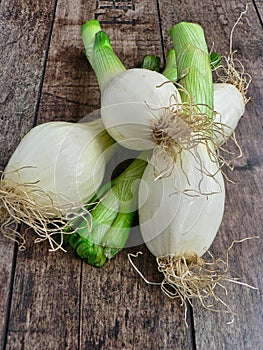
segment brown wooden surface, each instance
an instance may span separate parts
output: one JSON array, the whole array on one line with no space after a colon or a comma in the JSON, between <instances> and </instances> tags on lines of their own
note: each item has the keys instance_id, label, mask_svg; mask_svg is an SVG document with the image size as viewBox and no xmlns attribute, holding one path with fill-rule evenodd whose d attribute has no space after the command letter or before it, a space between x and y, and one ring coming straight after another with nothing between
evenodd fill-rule
<instances>
[{"instance_id":1,"label":"brown wooden surface","mask_svg":"<svg viewBox=\"0 0 263 350\"><path fill-rule=\"evenodd\" d=\"M33 125L38 102L38 94L41 84L45 59L47 51L48 38L52 17L52 13L54 6L53 1L46 0L44 4L27 1L14 0L11 4L9 1L1 1L0 9L0 83L0 169L2 170L21 138ZM1 289L0 296L0 324L1 346L4 347L9 317L11 299L13 295L13 287L14 271L16 260L16 254L13 243L6 240L1 234L0 241L0 254L1 258L0 277Z\"/></svg>"},{"instance_id":2,"label":"brown wooden surface","mask_svg":"<svg viewBox=\"0 0 263 350\"><path fill-rule=\"evenodd\" d=\"M228 315L206 312L197 302L188 315L189 328L185 327L183 311L178 302L165 298L158 287L146 285L135 272L127 260L127 252L135 252L140 249L145 253L138 260L138 264L149 280L159 279L153 256L142 246L130 248L123 251L102 269L98 270L83 263L70 251L66 254L61 252L49 253L47 244L33 245L33 233L26 252L21 253L4 237L0 236L0 329L2 349L17 350L52 349L176 349L180 350L201 349L229 349L262 350L262 300L259 293L236 285L229 285L227 299L237 313L234 325L227 325ZM99 107L99 90L93 74L82 52L83 48L79 32L82 22L95 17L104 22L103 26L109 34L115 50L127 67L138 66L143 56L149 52L161 56L171 45L167 32L170 26L179 21L194 21L203 25L210 46L215 42L215 50L224 54L228 52L230 30L245 5L246 1L204 1L140 0L114 2L122 8L113 8L113 1L75 1L63 0L32 3L26 0L11 2L3 0L0 6L1 41L0 70L0 131L1 162L2 169L21 138L34 124L52 120L78 121L81 117ZM212 249L215 256L222 254L233 240L261 234L263 210L263 162L262 145L263 141L262 102L262 29L260 20L261 2L257 0L255 8L251 3L247 14L237 28L234 38L234 48L238 50L246 69L253 77L249 92L252 98L237 130L237 136L245 154L238 160L236 170L231 176L237 184L227 183L227 198L224 219ZM231 268L245 277L246 281L262 290L261 255L261 240L253 240L234 246L231 256Z\"/></svg>"},{"instance_id":3,"label":"brown wooden surface","mask_svg":"<svg viewBox=\"0 0 263 350\"><path fill-rule=\"evenodd\" d=\"M263 23L263 1L261 0L257 0L256 2L255 0L255 5L259 16L261 19L261 23Z\"/></svg>"}]
</instances>

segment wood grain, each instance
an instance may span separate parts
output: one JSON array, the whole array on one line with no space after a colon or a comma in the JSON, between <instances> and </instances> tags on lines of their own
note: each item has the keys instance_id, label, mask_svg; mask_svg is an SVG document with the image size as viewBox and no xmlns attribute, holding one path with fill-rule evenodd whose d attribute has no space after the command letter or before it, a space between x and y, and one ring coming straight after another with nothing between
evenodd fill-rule
<instances>
[{"instance_id":1,"label":"wood grain","mask_svg":"<svg viewBox=\"0 0 263 350\"><path fill-rule=\"evenodd\" d=\"M72 256L63 252L49 253L47 244L33 245L31 239L31 245L26 251L18 254L14 284L14 288L6 349L31 349L78 349L79 318L80 288L80 261Z\"/></svg>"},{"instance_id":2,"label":"wood grain","mask_svg":"<svg viewBox=\"0 0 263 350\"><path fill-rule=\"evenodd\" d=\"M0 284L1 288L0 293L0 345L1 349L4 347L9 315L10 300L12 293L12 284L13 280L12 269L12 265L14 256L14 245L11 241L6 239L3 235L0 235L0 267L1 271L0 276Z\"/></svg>"},{"instance_id":3,"label":"wood grain","mask_svg":"<svg viewBox=\"0 0 263 350\"><path fill-rule=\"evenodd\" d=\"M236 171L228 176L235 181L235 185L226 182L227 199L223 222L216 239L211 250L215 257L224 256L227 249L234 240L258 235L262 237L263 202L262 198L263 166L262 142L263 136L263 124L261 116L263 108L262 99L262 75L263 71L262 54L262 28L255 10L250 3L247 14L243 17L234 34L233 50L238 50L237 57L241 59L246 71L250 73L253 79L249 90L252 99L247 106L246 112L237 129L237 137L243 151L243 157L236 162ZM220 294L237 314L234 325L226 325L231 317L222 313L208 313L198 302L194 303L195 342L197 349L243 349L261 349L263 340L262 325L263 318L262 309L255 306L262 304L262 297L259 292L240 286L227 283L228 295ZM203 1L201 5L196 12L195 2L187 1L179 8L169 1L162 1L160 5L163 35L166 47L170 47L170 41L167 34L169 27L179 21L191 21L200 23L205 30L208 43L210 47L214 42L214 50L220 53L227 54L229 49L229 35L233 25L245 7L246 1L239 2ZM246 282L262 290L263 284L261 270L262 259L261 252L262 243L256 239L235 245L231 254L231 269L243 277Z\"/></svg>"},{"instance_id":4,"label":"wood grain","mask_svg":"<svg viewBox=\"0 0 263 350\"><path fill-rule=\"evenodd\" d=\"M161 281L162 276L158 275L155 260L144 247L140 246L135 248L125 250L106 265L102 270L94 271L90 266L84 265L83 283L82 288L83 292L82 311L82 343L80 348L84 350L95 349L166 349L172 350L181 349L192 349L190 329L185 328L184 316L177 300L173 301L166 299L158 286L147 285L137 274L127 260L127 252L135 253L139 250L143 252L142 256L134 261L149 281Z\"/></svg>"},{"instance_id":5,"label":"wood grain","mask_svg":"<svg viewBox=\"0 0 263 350\"><path fill-rule=\"evenodd\" d=\"M49 27L52 15L53 1L49 0L42 4L38 2L35 4L29 1L19 1L15 0L11 2L7 1L1 1L0 8L0 77L0 156L0 170L3 170L10 156L19 142L22 136L32 127L34 119L34 114L37 102L37 97L41 80L43 66L48 37ZM12 295L12 266L14 258L14 244L0 234L0 325L1 349L4 345L5 341L5 333L8 326L9 309L9 305Z\"/></svg>"},{"instance_id":6,"label":"wood grain","mask_svg":"<svg viewBox=\"0 0 263 350\"><path fill-rule=\"evenodd\" d=\"M256 8L261 21L261 25L263 22L263 1L261 0L256 1L258 0L256 0L255 3Z\"/></svg>"},{"instance_id":7,"label":"wood grain","mask_svg":"<svg viewBox=\"0 0 263 350\"><path fill-rule=\"evenodd\" d=\"M226 325L227 315L207 312L194 302L193 315L187 313L189 328L185 327L183 310L177 300L172 301L164 297L158 286L147 285L128 262L127 252L135 253L140 249L144 254L134 261L149 281L160 281L161 277L157 271L154 258L144 246L129 247L120 253L102 269L93 268L80 261L70 249L67 254L61 252L49 253L47 243L33 245L34 235L31 231L28 235L28 249L23 254L18 251L14 275L12 275L13 245L1 236L0 241L1 286L0 293L0 328L3 350L64 349L94 350L99 349L145 349L158 350L223 349L260 350L262 341L262 312L259 306L262 301L258 292L232 284L228 285L228 302L238 314L233 325ZM172 24L184 20L198 22L203 26L208 37L209 47L214 42L216 51L226 54L229 48L229 35L232 26L245 6L246 1L195 1L148 0L110 1L58 0L46 66L45 61L48 35L54 4L50 1L40 4L23 0L10 2L1 1L1 48L4 53L0 58L2 78L0 84L2 93L0 97L1 161L3 166L21 138L34 122L41 123L52 120L78 121L83 116L99 107L99 90L93 73L84 56L80 33L81 24L91 18L98 18L110 36L114 49L128 67L138 66L146 53L153 53L162 56L162 36L166 51L171 45L167 32ZM262 29L254 7L250 5L248 13L242 20L234 37L234 48L238 50L246 69L254 77L249 91L253 97L238 128L237 135L244 153L243 157L236 162L236 170L231 176L237 184L227 183L227 197L224 221L211 250L216 257L223 253L234 239L261 234L263 209L262 124ZM261 258L261 240L252 240L234 246L231 255L231 268L241 274L248 283L262 289ZM160 34L157 4L159 5L161 30Z\"/></svg>"},{"instance_id":8,"label":"wood grain","mask_svg":"<svg viewBox=\"0 0 263 350\"><path fill-rule=\"evenodd\" d=\"M1 285L0 294L0 343L1 349L4 348L5 343L6 339L6 334L8 326L9 315L10 301L12 294L13 272L13 267L15 250L14 243L3 236L0 231L0 287ZM0 166L0 170L3 171L3 167Z\"/></svg>"},{"instance_id":9,"label":"wood grain","mask_svg":"<svg viewBox=\"0 0 263 350\"><path fill-rule=\"evenodd\" d=\"M34 117L46 50L50 23L52 16L53 4L53 0L49 0L44 3L40 2L36 2L15 0L10 3L9 1L1 1L0 10L0 48L1 52L0 59L1 74L0 87L0 119L1 131L0 136L1 164L5 165L20 140L33 125Z\"/></svg>"}]
</instances>

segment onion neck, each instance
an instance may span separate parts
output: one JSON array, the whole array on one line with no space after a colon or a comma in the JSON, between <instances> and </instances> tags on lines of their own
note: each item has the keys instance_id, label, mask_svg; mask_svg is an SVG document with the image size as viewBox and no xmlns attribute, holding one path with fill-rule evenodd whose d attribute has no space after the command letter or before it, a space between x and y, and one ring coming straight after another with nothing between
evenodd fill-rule
<instances>
[{"instance_id":1,"label":"onion neck","mask_svg":"<svg viewBox=\"0 0 263 350\"><path fill-rule=\"evenodd\" d=\"M159 72L160 70L160 58L158 56L152 55L145 55L142 62L141 67L141 68L146 69L153 71Z\"/></svg>"},{"instance_id":2,"label":"onion neck","mask_svg":"<svg viewBox=\"0 0 263 350\"><path fill-rule=\"evenodd\" d=\"M126 69L118 57L114 52L111 45L110 40L107 34L103 30L102 32L98 21L92 19L83 25L81 33L83 41L85 48L85 52L86 56L90 63L96 75L99 85L101 92L105 87L105 86L113 77L126 70Z\"/></svg>"},{"instance_id":3,"label":"onion neck","mask_svg":"<svg viewBox=\"0 0 263 350\"><path fill-rule=\"evenodd\" d=\"M173 82L177 82L178 77L177 72L177 68L175 51L174 49L170 49L167 53L165 69L164 70L162 73L166 78Z\"/></svg>"},{"instance_id":4,"label":"onion neck","mask_svg":"<svg viewBox=\"0 0 263 350\"><path fill-rule=\"evenodd\" d=\"M198 24L183 22L171 28L169 32L174 45L179 82L182 87L181 91L181 96L183 103L186 103L196 105L196 113L200 114L201 113L207 115L212 121L214 117L212 71L211 72L210 58L207 47L203 29Z\"/></svg>"}]
</instances>

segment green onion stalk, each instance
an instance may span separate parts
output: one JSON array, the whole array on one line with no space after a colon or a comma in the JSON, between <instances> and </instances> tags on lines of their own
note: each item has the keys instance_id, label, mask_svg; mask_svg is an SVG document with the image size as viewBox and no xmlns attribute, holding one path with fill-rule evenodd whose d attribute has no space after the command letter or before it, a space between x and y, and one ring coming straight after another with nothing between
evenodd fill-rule
<instances>
[{"instance_id":1,"label":"green onion stalk","mask_svg":"<svg viewBox=\"0 0 263 350\"><path fill-rule=\"evenodd\" d=\"M163 75L171 81L173 82L177 82L178 78L178 73L177 68L175 50L173 49L169 49L166 56L166 62L165 67L162 73Z\"/></svg>"},{"instance_id":2,"label":"green onion stalk","mask_svg":"<svg viewBox=\"0 0 263 350\"><path fill-rule=\"evenodd\" d=\"M73 232L74 233L65 235L67 241L79 256L89 264L96 267L102 267L106 261L115 255L125 246L137 208L137 199L139 183L147 164L143 154L136 159L116 178L102 186L94 197L86 207L87 213L84 218L81 215L68 223L67 233Z\"/></svg>"},{"instance_id":3,"label":"green onion stalk","mask_svg":"<svg viewBox=\"0 0 263 350\"><path fill-rule=\"evenodd\" d=\"M176 59L175 51L174 49L170 49L169 51L168 49L166 56L166 60L164 68L161 73L168 79L176 83L178 79L178 75ZM160 72L160 58L157 56L150 54L149 54L145 56L144 57L141 64L141 68L147 69ZM217 53L212 51L209 55L210 63L211 70L214 71L221 65L222 60L221 56Z\"/></svg>"},{"instance_id":4,"label":"green onion stalk","mask_svg":"<svg viewBox=\"0 0 263 350\"><path fill-rule=\"evenodd\" d=\"M212 120L214 118L213 107L213 89L212 72L210 62L210 58L204 34L202 27L194 23L181 22L172 27L169 32L173 42L175 52L178 74L180 78L179 84L184 88L181 92L182 102L189 102L189 98L191 99L193 104L198 105L198 109Z\"/></svg>"},{"instance_id":5,"label":"green onion stalk","mask_svg":"<svg viewBox=\"0 0 263 350\"><path fill-rule=\"evenodd\" d=\"M118 57L114 52L108 36L101 28L99 21L95 20L89 20L82 26L81 30L81 34L85 49L85 54L96 75L101 92L106 86L109 81L119 73L123 73L126 69Z\"/></svg>"},{"instance_id":6,"label":"green onion stalk","mask_svg":"<svg viewBox=\"0 0 263 350\"><path fill-rule=\"evenodd\" d=\"M172 82L176 82L178 77L177 76L177 69L175 52L174 48L167 51L165 66L163 70L162 69L162 74ZM141 68L159 72L160 70L160 58L157 56L150 54L149 54L145 56L144 57L141 64Z\"/></svg>"},{"instance_id":7,"label":"green onion stalk","mask_svg":"<svg viewBox=\"0 0 263 350\"><path fill-rule=\"evenodd\" d=\"M178 75L177 68L175 51L174 49L170 49L167 53L166 58L166 63L163 71L162 72L163 75L171 81L175 82L176 83L178 79ZM221 56L214 52L209 53L210 65L212 71L216 70L220 65L221 63ZM150 69L151 66L150 61L147 68Z\"/></svg>"},{"instance_id":8,"label":"green onion stalk","mask_svg":"<svg viewBox=\"0 0 263 350\"><path fill-rule=\"evenodd\" d=\"M180 92L183 104L183 109L185 113L191 115L190 119L194 122L194 137L197 142L203 144L206 148L211 158L217 163L218 154L215 152L218 145L218 136L224 133L223 129L216 127L217 131L215 133L215 125L214 121L216 114L214 110L214 88L212 76L212 70L216 68L220 63L221 59L220 55L213 53L209 53L208 51L203 28L197 24L193 23L181 22L172 27L169 32L173 42L174 46L178 76L178 83L181 87ZM226 163L221 155L219 160L222 164Z\"/></svg>"},{"instance_id":9,"label":"green onion stalk","mask_svg":"<svg viewBox=\"0 0 263 350\"><path fill-rule=\"evenodd\" d=\"M144 56L141 64L141 68L146 69L153 71L159 72L160 70L160 58L157 56L148 54Z\"/></svg>"}]
</instances>

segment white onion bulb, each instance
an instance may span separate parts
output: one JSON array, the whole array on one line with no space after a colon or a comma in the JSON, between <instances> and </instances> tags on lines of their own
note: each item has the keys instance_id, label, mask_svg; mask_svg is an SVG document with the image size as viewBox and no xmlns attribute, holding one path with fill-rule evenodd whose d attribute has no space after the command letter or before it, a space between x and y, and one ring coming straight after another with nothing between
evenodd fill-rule
<instances>
[{"instance_id":1,"label":"white onion bulb","mask_svg":"<svg viewBox=\"0 0 263 350\"><path fill-rule=\"evenodd\" d=\"M29 197L34 199L40 207L51 206L51 201L53 201L55 207L63 210L68 207L75 207L83 205L96 191L99 187L102 181L104 175L106 160L105 156L107 147L113 143L112 139L105 132L100 120L94 122L86 123L53 122L45 123L33 128L21 141L17 148L11 157L4 171L4 180L5 184L9 182L15 183L20 186L24 184L35 184L36 188L43 189L43 193L34 190L32 185Z\"/></svg>"},{"instance_id":2,"label":"white onion bulb","mask_svg":"<svg viewBox=\"0 0 263 350\"><path fill-rule=\"evenodd\" d=\"M169 108L172 103L176 103L181 104L181 99L176 87L160 73L144 69L129 69L118 74L105 84L102 89L101 102L101 112L102 120L106 129L113 138L123 146L135 150L144 150L153 148L155 144L152 137L152 132L153 122L163 116L164 108Z\"/></svg>"},{"instance_id":3,"label":"white onion bulb","mask_svg":"<svg viewBox=\"0 0 263 350\"><path fill-rule=\"evenodd\" d=\"M201 257L211 245L215 237L221 222L223 216L225 196L224 181L221 173L218 169L218 165L216 161L212 161L208 154L205 146L199 145L195 151L183 151L181 155L181 162L178 158L170 175L156 180L156 168L152 165L153 159L149 162L143 175L139 191L139 216L141 231L145 243L151 252L157 257L170 255L175 256L180 256L190 254L196 254ZM166 167L165 161L159 160L157 166L159 171Z\"/></svg>"},{"instance_id":4,"label":"white onion bulb","mask_svg":"<svg viewBox=\"0 0 263 350\"><path fill-rule=\"evenodd\" d=\"M215 134L214 141L216 145L220 145L224 143L232 134L236 127L240 119L243 115L245 110L245 106L244 99L242 95L239 91L234 85L226 83L213 83L214 91L214 109L216 113L215 117L214 122L217 123L217 128L214 128Z\"/></svg>"}]
</instances>

